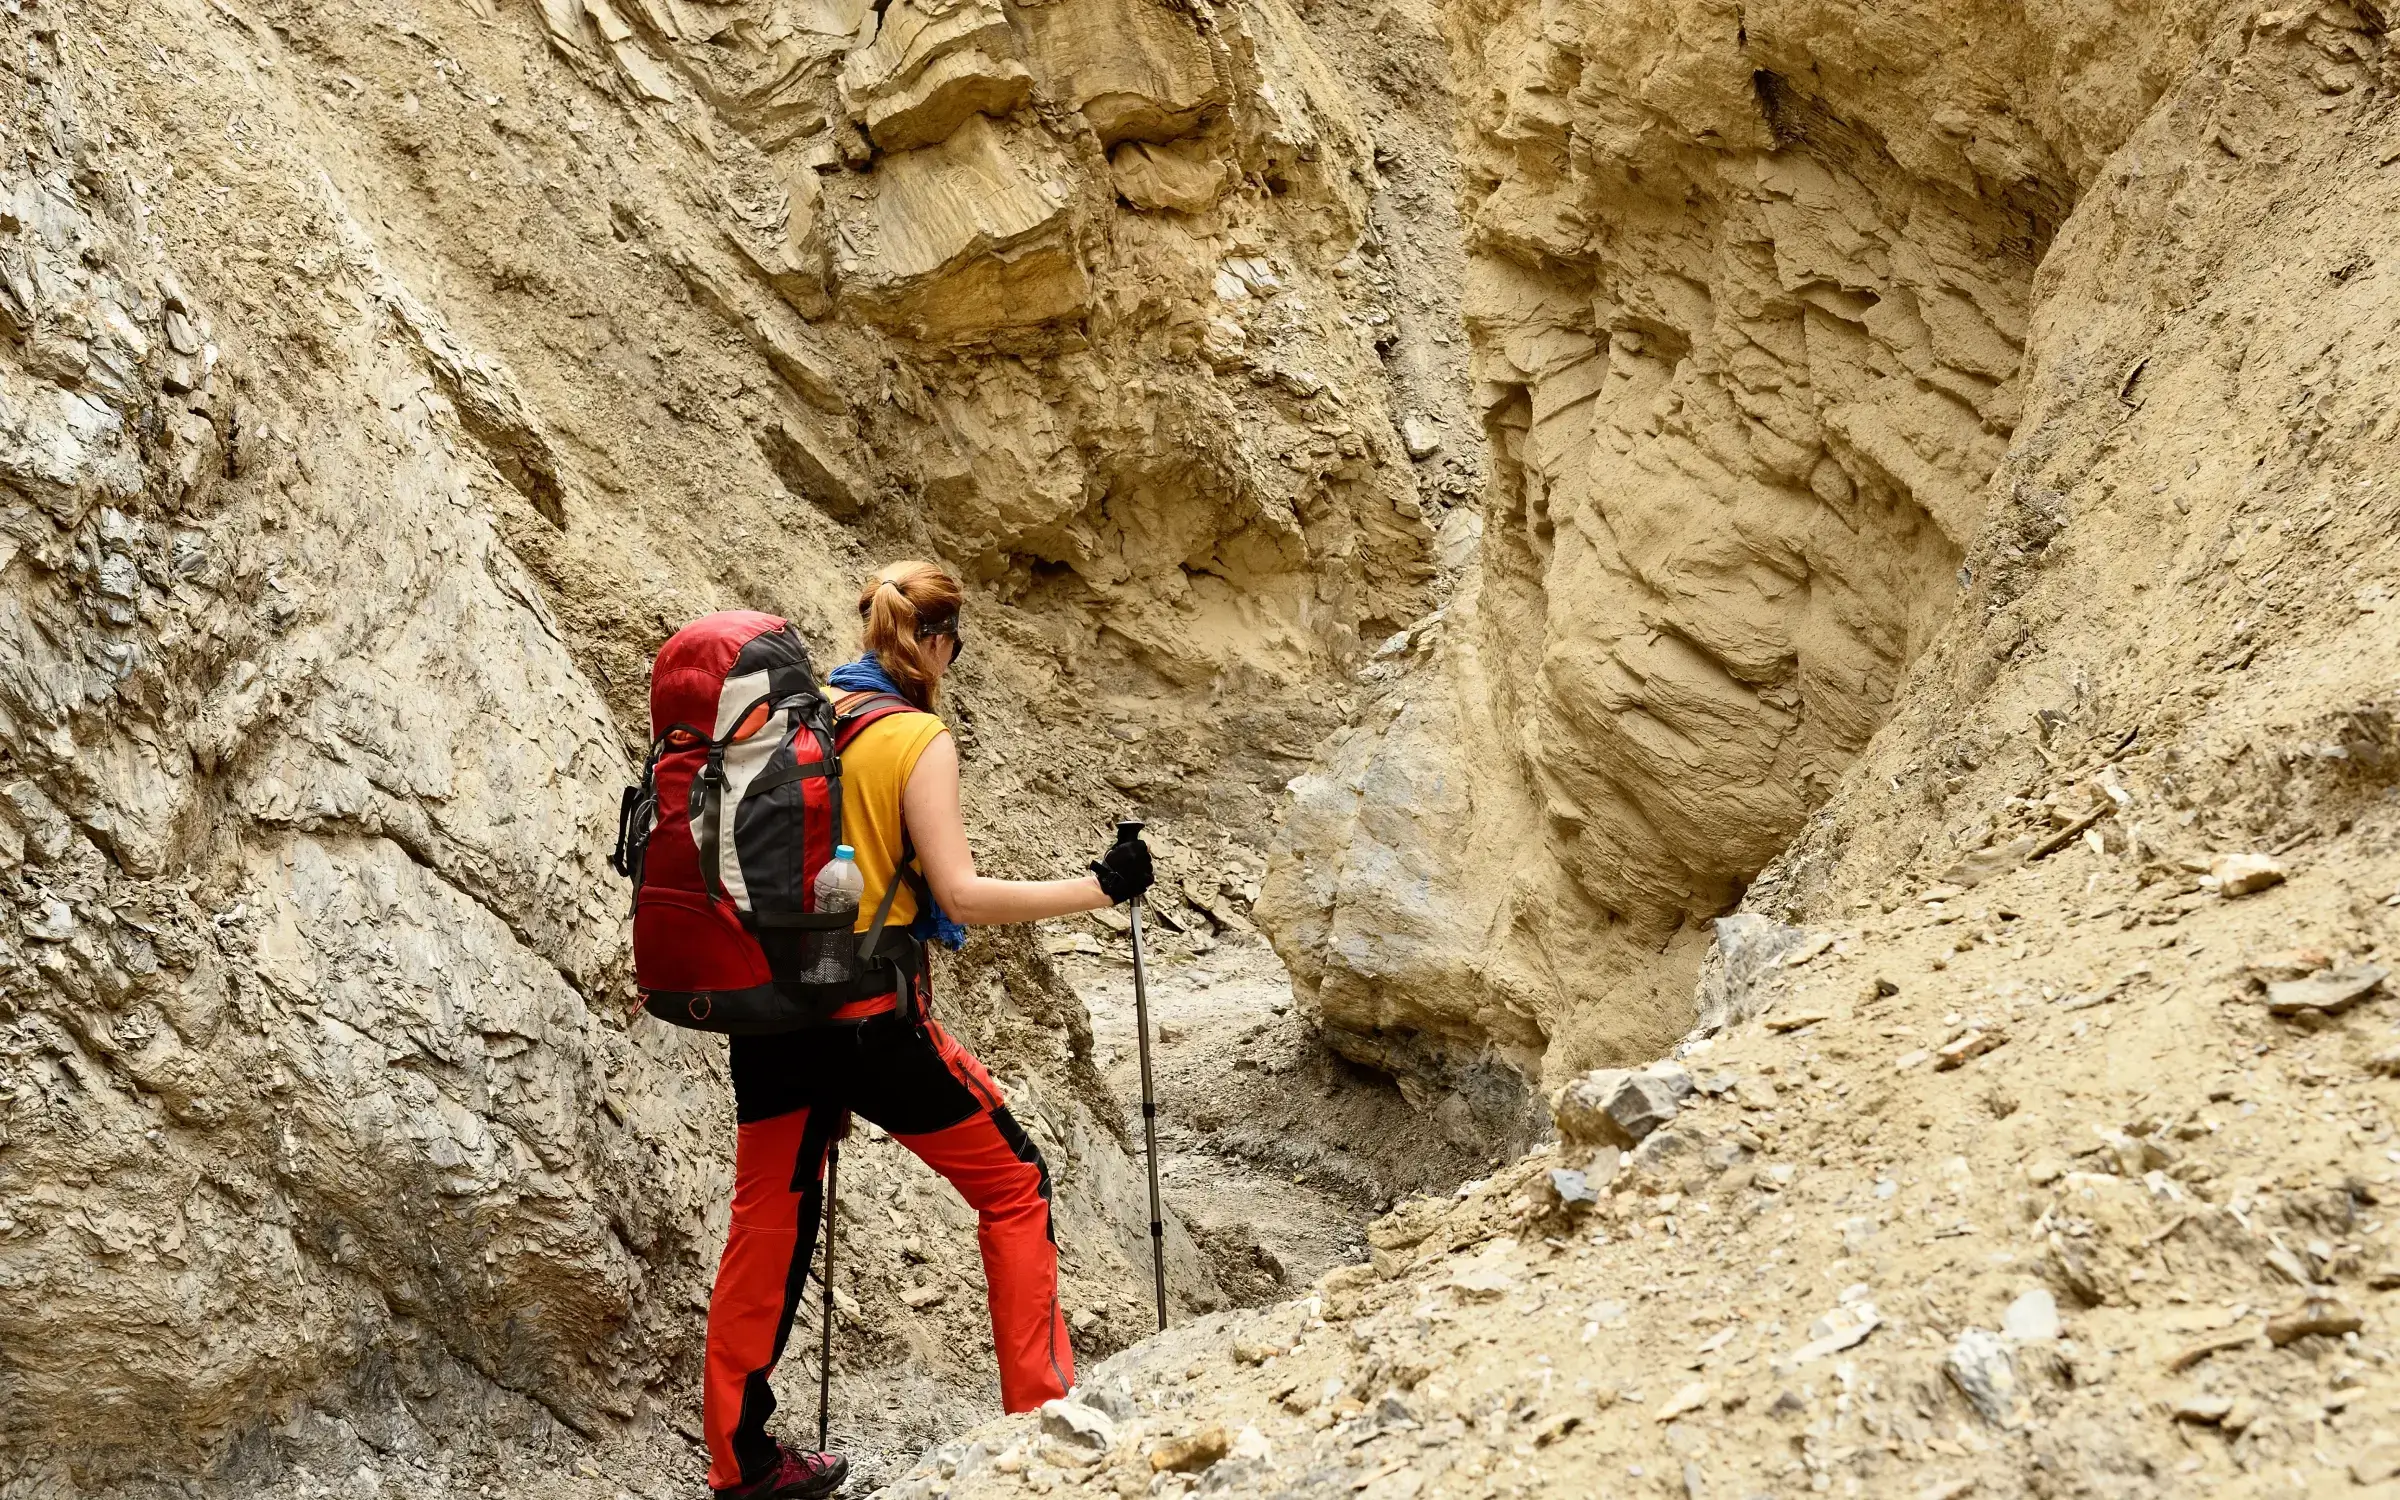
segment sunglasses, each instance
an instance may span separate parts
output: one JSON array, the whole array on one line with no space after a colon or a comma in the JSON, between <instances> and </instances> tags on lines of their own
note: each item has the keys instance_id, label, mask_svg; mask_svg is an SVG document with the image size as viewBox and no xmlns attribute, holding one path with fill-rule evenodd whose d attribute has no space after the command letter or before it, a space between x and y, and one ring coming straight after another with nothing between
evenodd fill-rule
<instances>
[{"instance_id":1,"label":"sunglasses","mask_svg":"<svg viewBox=\"0 0 2400 1500\"><path fill-rule=\"evenodd\" d=\"M947 635L953 642L952 665L964 655L964 637L958 620L955 616L948 620L920 624L916 632L917 639L921 641Z\"/></svg>"}]
</instances>

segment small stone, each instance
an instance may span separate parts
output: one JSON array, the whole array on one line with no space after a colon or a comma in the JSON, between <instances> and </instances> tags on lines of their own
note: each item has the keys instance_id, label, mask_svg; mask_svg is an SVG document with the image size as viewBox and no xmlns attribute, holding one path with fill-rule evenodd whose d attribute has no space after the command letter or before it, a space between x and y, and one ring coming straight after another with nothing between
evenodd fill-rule
<instances>
[{"instance_id":1,"label":"small stone","mask_svg":"<svg viewBox=\"0 0 2400 1500\"><path fill-rule=\"evenodd\" d=\"M1070 1325L1074 1332L1087 1335L1099 1322L1098 1314L1090 1308L1077 1310L1070 1319Z\"/></svg>"},{"instance_id":2,"label":"small stone","mask_svg":"<svg viewBox=\"0 0 2400 1500\"><path fill-rule=\"evenodd\" d=\"M2030 1164L2026 1169L2028 1181L2037 1186L2046 1186L2055 1182L2064 1175L2065 1169L2061 1163L2050 1159L2042 1159Z\"/></svg>"},{"instance_id":3,"label":"small stone","mask_svg":"<svg viewBox=\"0 0 2400 1500\"><path fill-rule=\"evenodd\" d=\"M1421 461L1437 454L1442 446L1439 432L1422 419L1413 415L1404 420L1401 431L1404 446L1409 458L1414 461Z\"/></svg>"},{"instance_id":4,"label":"small stone","mask_svg":"<svg viewBox=\"0 0 2400 1500\"><path fill-rule=\"evenodd\" d=\"M1268 1341L1240 1340L1235 1343L1232 1352L1237 1362L1246 1365L1255 1366L1287 1352L1289 1347L1279 1342Z\"/></svg>"},{"instance_id":5,"label":"small stone","mask_svg":"<svg viewBox=\"0 0 2400 1500\"><path fill-rule=\"evenodd\" d=\"M1553 1116L1563 1137L1573 1144L1632 1147L1674 1116L1681 1100L1694 1092L1689 1073L1679 1067L1670 1065L1636 1072L1619 1069L1593 1070L1567 1084L1553 1100Z\"/></svg>"},{"instance_id":6,"label":"small stone","mask_svg":"<svg viewBox=\"0 0 2400 1500\"><path fill-rule=\"evenodd\" d=\"M2273 982L2301 979L2331 966L2331 956L2321 950L2299 949L2248 960L2243 967L2251 980L2260 987Z\"/></svg>"},{"instance_id":7,"label":"small stone","mask_svg":"<svg viewBox=\"0 0 2400 1500\"><path fill-rule=\"evenodd\" d=\"M1579 1170L1561 1168L1551 1170L1549 1177L1551 1188L1559 1203L1564 1207L1587 1206L1598 1203L1598 1196L1589 1183L1585 1173Z\"/></svg>"},{"instance_id":8,"label":"small stone","mask_svg":"<svg viewBox=\"0 0 2400 1500\"><path fill-rule=\"evenodd\" d=\"M2331 1014L2347 1008L2380 988L2388 974L2376 965L2360 964L2295 980L2274 982L2267 985L2267 1005L2271 1014L2292 1015L2308 1009Z\"/></svg>"},{"instance_id":9,"label":"small stone","mask_svg":"<svg viewBox=\"0 0 2400 1500\"><path fill-rule=\"evenodd\" d=\"M2060 1336L2061 1325L2055 1298L2047 1289L2037 1287L2023 1293L2011 1303L2003 1314L2002 1331L2007 1337L2023 1342L2055 1340Z\"/></svg>"},{"instance_id":10,"label":"small stone","mask_svg":"<svg viewBox=\"0 0 2400 1500\"><path fill-rule=\"evenodd\" d=\"M20 923L25 936L34 941L49 943L63 943L73 936L77 926L77 920L71 908L63 900L53 897L43 901L37 911L21 914Z\"/></svg>"},{"instance_id":11,"label":"small stone","mask_svg":"<svg viewBox=\"0 0 2400 1500\"><path fill-rule=\"evenodd\" d=\"M2310 1268L2289 1249L2278 1246L2266 1251L2262 1257L2268 1266L2296 1287L2307 1288L2313 1284L2314 1276Z\"/></svg>"},{"instance_id":12,"label":"small stone","mask_svg":"<svg viewBox=\"0 0 2400 1500\"><path fill-rule=\"evenodd\" d=\"M2195 1394L2179 1400L2171 1411L2175 1420L2196 1425L2218 1425L2232 1411L2235 1403L2231 1398L2205 1394Z\"/></svg>"},{"instance_id":13,"label":"small stone","mask_svg":"<svg viewBox=\"0 0 2400 1500\"><path fill-rule=\"evenodd\" d=\"M1653 1420L1660 1423L1670 1422L1705 1405L1714 1393L1708 1382L1694 1381L1683 1386L1667 1399L1654 1415Z\"/></svg>"},{"instance_id":14,"label":"small stone","mask_svg":"<svg viewBox=\"0 0 2400 1500\"><path fill-rule=\"evenodd\" d=\"M1936 1049L1936 1071L1954 1070L1974 1058L2004 1045L2007 1039L2005 1033L1998 1030L1971 1029L1962 1035Z\"/></svg>"},{"instance_id":15,"label":"small stone","mask_svg":"<svg viewBox=\"0 0 2400 1500\"><path fill-rule=\"evenodd\" d=\"M1041 1428L1047 1434L1064 1442L1081 1445L1104 1453L1115 1445L1116 1438L1115 1424L1106 1414L1080 1400L1058 1397L1041 1406Z\"/></svg>"},{"instance_id":16,"label":"small stone","mask_svg":"<svg viewBox=\"0 0 2400 1500\"><path fill-rule=\"evenodd\" d=\"M2245 1347L2254 1343L2258 1335L2256 1327L2242 1327L2231 1331L2209 1335L2181 1349L2168 1360L2166 1366L2169 1373L2177 1373L2190 1368L2218 1353Z\"/></svg>"},{"instance_id":17,"label":"small stone","mask_svg":"<svg viewBox=\"0 0 2400 1500\"><path fill-rule=\"evenodd\" d=\"M2349 1472L2354 1482L2361 1485L2379 1484L2400 1475L2400 1445L2385 1443L2371 1448L2350 1463Z\"/></svg>"},{"instance_id":18,"label":"small stone","mask_svg":"<svg viewBox=\"0 0 2400 1500\"><path fill-rule=\"evenodd\" d=\"M2260 1414L2260 1405L2255 1399L2244 1396L2236 1399L2219 1424L2224 1429L2238 1433L2247 1430L2256 1422Z\"/></svg>"},{"instance_id":19,"label":"small stone","mask_svg":"<svg viewBox=\"0 0 2400 1500\"><path fill-rule=\"evenodd\" d=\"M2211 873L2217 880L2220 893L2229 898L2245 896L2268 889L2283 882L2288 876L2280 862L2268 856L2250 853L2236 853L2217 857L2211 864Z\"/></svg>"},{"instance_id":20,"label":"small stone","mask_svg":"<svg viewBox=\"0 0 2400 1500\"><path fill-rule=\"evenodd\" d=\"M1822 1009L1801 1008L1790 1011L1773 1013L1767 1016L1763 1023L1768 1030L1779 1033L1793 1032L1831 1019L1831 1012Z\"/></svg>"},{"instance_id":21,"label":"small stone","mask_svg":"<svg viewBox=\"0 0 2400 1500\"><path fill-rule=\"evenodd\" d=\"M1229 1451L1229 1456L1237 1460L1260 1462L1268 1462L1272 1459L1273 1445L1255 1426L1244 1425L1235 1436Z\"/></svg>"},{"instance_id":22,"label":"small stone","mask_svg":"<svg viewBox=\"0 0 2400 1500\"><path fill-rule=\"evenodd\" d=\"M919 1310L939 1304L946 1300L947 1294L945 1289L935 1286L910 1286L901 1291L901 1299L906 1306Z\"/></svg>"},{"instance_id":23,"label":"small stone","mask_svg":"<svg viewBox=\"0 0 2400 1500\"><path fill-rule=\"evenodd\" d=\"M1679 1104L1696 1092L1696 1085L1689 1071L1681 1065L1673 1062L1658 1062L1644 1069L1639 1076L1657 1080Z\"/></svg>"},{"instance_id":24,"label":"small stone","mask_svg":"<svg viewBox=\"0 0 2400 1500\"><path fill-rule=\"evenodd\" d=\"M176 353L187 356L200 355L204 342L203 337L181 310L170 307L165 315L165 329L170 346Z\"/></svg>"},{"instance_id":25,"label":"small stone","mask_svg":"<svg viewBox=\"0 0 2400 1500\"><path fill-rule=\"evenodd\" d=\"M1231 1438L1222 1426L1211 1426L1193 1434L1167 1440L1151 1450L1148 1461L1153 1472L1195 1473L1207 1469L1225 1457L1231 1449Z\"/></svg>"},{"instance_id":26,"label":"small stone","mask_svg":"<svg viewBox=\"0 0 2400 1500\"><path fill-rule=\"evenodd\" d=\"M1998 1426L2012 1425L2018 1403L2016 1374L2011 1349L1999 1336L1983 1329L1967 1328L1955 1340L1944 1363L1945 1373L1985 1419Z\"/></svg>"},{"instance_id":27,"label":"small stone","mask_svg":"<svg viewBox=\"0 0 2400 1500\"><path fill-rule=\"evenodd\" d=\"M1537 1448L1550 1446L1579 1427L1583 1419L1578 1413L1559 1413L1540 1424L1534 1434L1533 1443Z\"/></svg>"},{"instance_id":28,"label":"small stone","mask_svg":"<svg viewBox=\"0 0 2400 1500\"><path fill-rule=\"evenodd\" d=\"M2342 1302L2328 1298L2310 1298L2295 1310L2268 1319L2265 1329L2271 1342L2280 1347L2310 1335L2335 1337L2359 1331L2363 1325L2362 1316Z\"/></svg>"},{"instance_id":29,"label":"small stone","mask_svg":"<svg viewBox=\"0 0 2400 1500\"><path fill-rule=\"evenodd\" d=\"M1743 1109L1762 1112L1774 1110L1780 1101L1780 1097L1772 1081L1760 1075L1748 1075L1741 1078L1734 1088L1734 1097Z\"/></svg>"},{"instance_id":30,"label":"small stone","mask_svg":"<svg viewBox=\"0 0 2400 1500\"><path fill-rule=\"evenodd\" d=\"M1853 1307L1838 1308L1818 1323L1828 1331L1794 1350L1779 1363L1785 1368L1778 1373L1786 1373L1860 1344L1880 1323L1880 1317L1872 1304L1862 1302Z\"/></svg>"}]
</instances>

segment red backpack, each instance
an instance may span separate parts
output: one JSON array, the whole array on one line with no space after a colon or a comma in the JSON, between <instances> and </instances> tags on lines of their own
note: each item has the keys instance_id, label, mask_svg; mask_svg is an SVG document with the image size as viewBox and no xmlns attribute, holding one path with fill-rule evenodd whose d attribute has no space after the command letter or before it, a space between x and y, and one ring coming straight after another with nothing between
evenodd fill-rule
<instances>
[{"instance_id":1,"label":"red backpack","mask_svg":"<svg viewBox=\"0 0 2400 1500\"><path fill-rule=\"evenodd\" d=\"M631 882L635 973L649 1013L677 1025L728 1033L778 1033L825 1021L840 1004L893 991L907 960L885 954L885 925L900 879L890 881L868 932L853 935L855 912L813 912L815 878L843 839L840 753L867 725L914 706L891 694L876 694L839 719L813 673L805 646L786 619L756 611L725 611L696 620L669 638L653 664L650 693L652 743L640 783L624 791L612 867Z\"/></svg>"}]
</instances>

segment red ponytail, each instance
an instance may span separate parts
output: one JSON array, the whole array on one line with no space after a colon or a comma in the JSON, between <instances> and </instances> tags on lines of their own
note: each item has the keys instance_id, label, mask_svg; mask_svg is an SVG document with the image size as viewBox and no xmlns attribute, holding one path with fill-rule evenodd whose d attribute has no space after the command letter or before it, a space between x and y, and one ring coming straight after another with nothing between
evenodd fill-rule
<instances>
[{"instance_id":1,"label":"red ponytail","mask_svg":"<svg viewBox=\"0 0 2400 1500\"><path fill-rule=\"evenodd\" d=\"M858 600L866 649L873 653L902 695L928 713L936 706L938 673L929 635L919 635L924 626L954 627L964 598L959 582L935 564L920 560L906 560L887 566L864 586Z\"/></svg>"}]
</instances>

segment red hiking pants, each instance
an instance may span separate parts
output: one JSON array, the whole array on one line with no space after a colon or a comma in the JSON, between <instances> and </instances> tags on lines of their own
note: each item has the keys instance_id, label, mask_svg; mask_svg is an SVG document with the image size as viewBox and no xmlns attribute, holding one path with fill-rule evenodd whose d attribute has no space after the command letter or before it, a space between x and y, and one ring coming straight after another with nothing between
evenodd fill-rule
<instances>
[{"instance_id":1,"label":"red hiking pants","mask_svg":"<svg viewBox=\"0 0 2400 1500\"><path fill-rule=\"evenodd\" d=\"M827 1145L851 1111L870 1119L945 1177L975 1210L1005 1410L1023 1412L1066 1393L1073 1383L1073 1361L1059 1299L1047 1167L983 1067L936 1022L911 1024L897 1012L798 1032L730 1040L738 1125L732 1219L708 1314L703 1425L711 1459L709 1483L720 1489L757 1479L776 1465L775 1445L765 1428L775 1406L769 1377L786 1343L809 1271L822 1215L822 1174Z\"/></svg>"}]
</instances>

